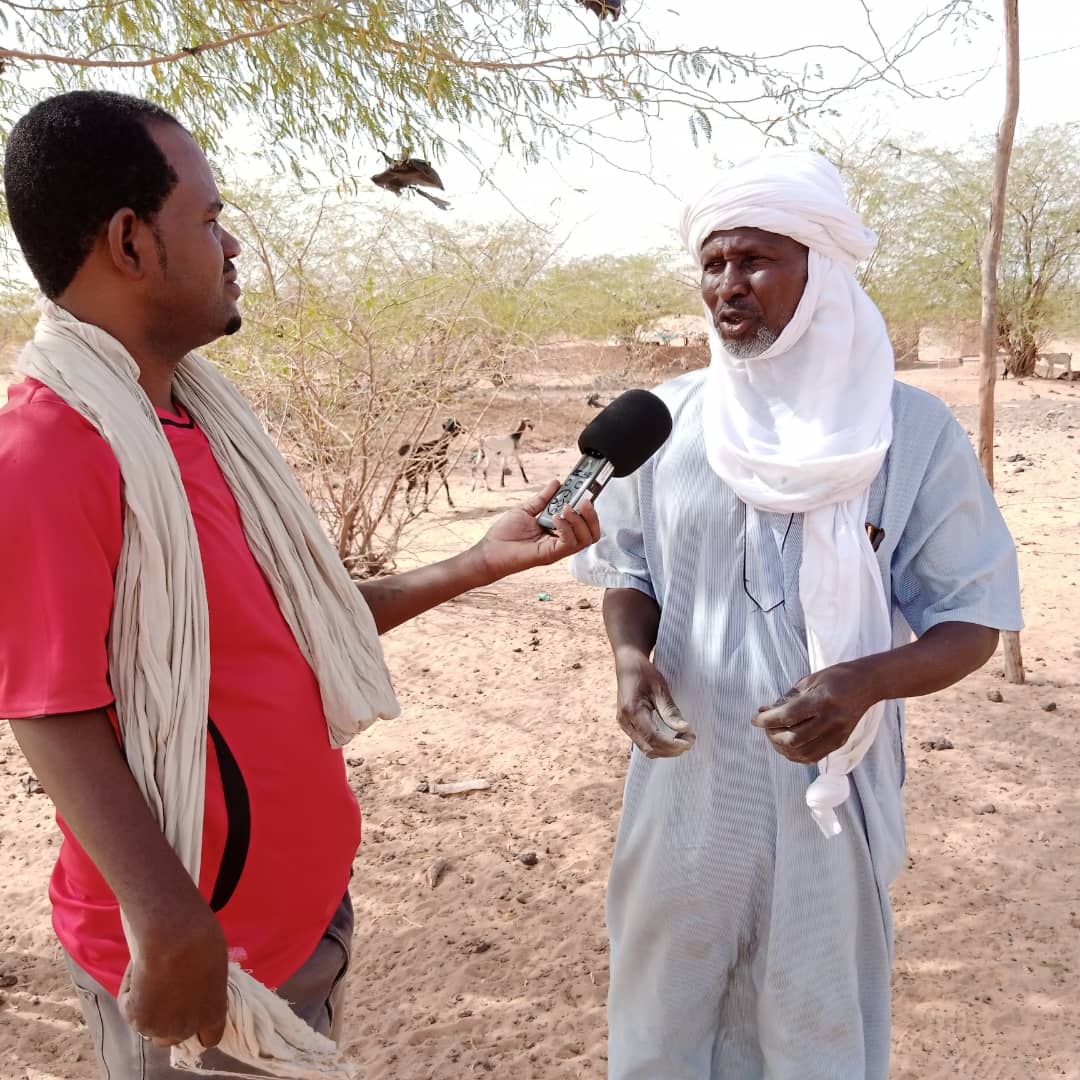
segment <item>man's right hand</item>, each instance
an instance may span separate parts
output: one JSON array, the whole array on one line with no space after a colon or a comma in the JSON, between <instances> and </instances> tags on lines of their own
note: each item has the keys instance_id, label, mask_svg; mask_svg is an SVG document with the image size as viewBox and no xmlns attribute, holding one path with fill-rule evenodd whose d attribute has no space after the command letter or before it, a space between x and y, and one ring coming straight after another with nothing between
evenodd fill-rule
<instances>
[{"instance_id":1,"label":"man's right hand","mask_svg":"<svg viewBox=\"0 0 1080 1080\"><path fill-rule=\"evenodd\" d=\"M167 940L157 933L144 942L133 942L132 959L124 975L118 996L121 1013L134 1029L160 1046L172 1046L196 1035L204 1047L216 1046L224 1032L226 1012L227 949L221 926L205 901L198 897L178 922L173 924Z\"/></svg>"},{"instance_id":2,"label":"man's right hand","mask_svg":"<svg viewBox=\"0 0 1080 1080\"><path fill-rule=\"evenodd\" d=\"M666 681L647 656L632 647L619 650L616 656L616 671L618 690L617 718L619 725L641 752L650 758L669 758L679 756L692 748L696 739L674 702Z\"/></svg>"},{"instance_id":3,"label":"man's right hand","mask_svg":"<svg viewBox=\"0 0 1080 1080\"><path fill-rule=\"evenodd\" d=\"M10 720L11 727L33 771L74 834L102 874L126 916L132 956L118 996L123 1014L136 1030L167 1046L197 1034L205 1046L216 1045L223 1034L226 1005L227 950L221 926L162 832L127 765L108 715L102 709L85 713Z\"/></svg>"}]
</instances>

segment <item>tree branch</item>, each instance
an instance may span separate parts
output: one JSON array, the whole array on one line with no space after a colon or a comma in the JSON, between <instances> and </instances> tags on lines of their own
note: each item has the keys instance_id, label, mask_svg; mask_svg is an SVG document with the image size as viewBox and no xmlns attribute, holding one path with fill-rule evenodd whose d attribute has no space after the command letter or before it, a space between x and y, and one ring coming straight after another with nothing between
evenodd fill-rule
<instances>
[{"instance_id":1,"label":"tree branch","mask_svg":"<svg viewBox=\"0 0 1080 1080\"><path fill-rule=\"evenodd\" d=\"M323 20L337 9L331 6L292 20L284 20L248 31L239 32L224 38L183 48L178 51L137 59L99 59L38 52L29 52L0 47L0 61L14 60L35 63L53 64L83 69L96 68L131 69L147 68L185 60L205 52L215 51Z\"/></svg>"}]
</instances>

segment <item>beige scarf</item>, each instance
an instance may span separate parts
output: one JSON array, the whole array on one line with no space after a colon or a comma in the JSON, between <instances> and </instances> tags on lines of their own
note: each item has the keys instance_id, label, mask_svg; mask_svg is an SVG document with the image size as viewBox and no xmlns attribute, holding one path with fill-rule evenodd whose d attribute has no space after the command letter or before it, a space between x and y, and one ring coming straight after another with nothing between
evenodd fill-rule
<instances>
[{"instance_id":1,"label":"beige scarf","mask_svg":"<svg viewBox=\"0 0 1080 1080\"><path fill-rule=\"evenodd\" d=\"M210 664L207 600L197 537L178 467L151 403L137 382L139 370L127 350L111 336L45 300L34 338L21 354L19 371L44 383L92 424L109 444L120 465L124 495L124 527L109 645L110 674L127 762L166 837L195 882L200 876ZM327 538L285 462L235 388L201 357L191 353L178 365L173 393L205 434L238 505L247 541L303 654L318 679L331 744L340 746L377 719L396 716L399 710L370 611ZM351 1076L334 1044L297 1018L285 1002L232 962L228 978L228 1019L220 1049L239 1061L295 1080L321 1080ZM203 1047L195 1037L172 1050L173 1066L197 1072Z\"/></svg>"}]
</instances>

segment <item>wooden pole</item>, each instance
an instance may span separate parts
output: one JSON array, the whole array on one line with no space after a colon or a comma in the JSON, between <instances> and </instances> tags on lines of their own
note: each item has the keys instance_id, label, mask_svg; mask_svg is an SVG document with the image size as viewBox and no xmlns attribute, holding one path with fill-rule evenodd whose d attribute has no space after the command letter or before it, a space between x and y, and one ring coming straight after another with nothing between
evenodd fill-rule
<instances>
[{"instance_id":1,"label":"wooden pole","mask_svg":"<svg viewBox=\"0 0 1080 1080\"><path fill-rule=\"evenodd\" d=\"M978 456L990 485L994 485L994 440L995 418L994 400L997 374L998 268L1005 216L1007 183L1019 105L1019 27L1018 0L1004 0L1006 96L1005 107L997 134L988 226L981 257L981 364L979 394ZM1011 683L1024 683L1024 672L1018 632L1005 631L1003 635L1006 680Z\"/></svg>"}]
</instances>

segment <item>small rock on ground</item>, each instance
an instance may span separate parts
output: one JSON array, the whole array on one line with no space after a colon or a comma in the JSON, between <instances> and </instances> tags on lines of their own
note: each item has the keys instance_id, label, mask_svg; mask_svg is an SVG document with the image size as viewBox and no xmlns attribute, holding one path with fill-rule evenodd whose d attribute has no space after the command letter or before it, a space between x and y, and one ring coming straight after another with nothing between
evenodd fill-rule
<instances>
[{"instance_id":1,"label":"small rock on ground","mask_svg":"<svg viewBox=\"0 0 1080 1080\"><path fill-rule=\"evenodd\" d=\"M925 750L933 750L937 751L946 750L950 750L955 748L953 742L946 737L937 737L937 738L926 740L920 743L920 747Z\"/></svg>"}]
</instances>

